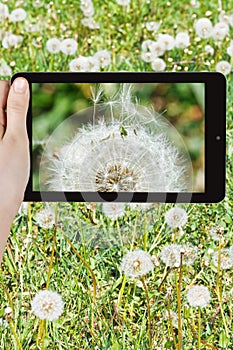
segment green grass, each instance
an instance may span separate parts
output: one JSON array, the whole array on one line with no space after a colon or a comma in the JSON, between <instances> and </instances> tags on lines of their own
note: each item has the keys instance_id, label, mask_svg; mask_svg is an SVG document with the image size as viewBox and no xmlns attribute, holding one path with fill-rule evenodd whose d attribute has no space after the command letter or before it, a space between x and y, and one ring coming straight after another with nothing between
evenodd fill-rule
<instances>
[{"instance_id":1,"label":"green grass","mask_svg":"<svg viewBox=\"0 0 233 350\"><path fill-rule=\"evenodd\" d=\"M147 308L145 291L140 280L124 279L120 266L122 258L129 249L143 249L158 257L162 247L173 242L173 233L164 222L164 214L172 205L155 204L146 212L127 209L124 217L114 222L104 216L100 204L88 206L80 203L60 203L58 207L58 221L49 288L61 294L65 304L64 310L58 321L46 322L45 349L56 349L149 350ZM170 51L164 58L167 63L167 70L173 69L176 61L176 70L215 70L215 64L222 59L228 59L226 48L233 37L233 29L212 57L203 58L202 54L207 43L217 46L212 40L197 40L193 30L194 14L198 18L205 16L206 11L211 10L210 19L216 24L218 16L218 1L202 2L199 9L191 8L188 1L172 1L168 7L167 1L153 2L131 0L132 5L125 11L113 1L94 0L95 20L103 25L101 29L91 30L80 25L83 15L73 1L54 1L50 12L44 7L34 8L29 0L24 8L35 22L43 23L40 33L26 33L22 23L3 23L3 28L24 36L24 40L16 49L1 49L1 59L11 66L12 74L21 71L68 71L71 58L59 53L54 56L46 51L45 44L50 37L78 37L78 54L87 56L106 48L112 52L112 64L105 70L114 71L124 70L137 71L151 70L150 64L140 60L141 42L154 36L144 28L145 21L162 19L160 30L174 35L177 30L189 30L191 37L190 54L179 50ZM211 228L221 224L224 228L224 248L233 245L233 181L232 151L233 143L233 83L232 76L228 75L227 128L227 194L223 202L215 204L191 204L185 205L189 218L182 237L176 239L179 244L189 242L199 248L197 259L191 267L183 267L180 292L183 342L183 350L197 349L198 309L190 308L186 299L187 288L193 284L203 284L211 291L211 301L209 305L201 311L201 331L202 349L233 349L232 299L233 291L232 280L233 270L220 271L212 264L208 249L218 250L218 242L214 242L208 232ZM44 203L31 203L28 215L18 214L12 226L12 231L5 252L0 279L9 294L1 286L0 301L0 317L8 322L6 326L0 326L0 348L5 349L19 349L12 326L23 349L42 349L42 341L37 342L40 320L31 313L30 303L36 292L46 287L52 253L54 229L46 230L37 226L35 218L38 211L44 207ZM165 266L159 258L159 264L145 279L149 293L153 349L174 349L178 339L178 331L164 316L168 307L177 313L177 285L179 277L179 269L171 269L163 282ZM8 316L4 315L5 308L10 305L9 296L12 301L14 313ZM85 263L81 261L62 232L68 236ZM90 270L94 273L97 283L96 299L94 298L93 279ZM223 10L230 11L230 1L222 1ZM222 313L217 293L220 287L222 291ZM10 1L10 10L14 9L15 1ZM32 41L37 42L38 47L33 46ZM62 29L61 24L66 25L66 30Z\"/></svg>"}]
</instances>

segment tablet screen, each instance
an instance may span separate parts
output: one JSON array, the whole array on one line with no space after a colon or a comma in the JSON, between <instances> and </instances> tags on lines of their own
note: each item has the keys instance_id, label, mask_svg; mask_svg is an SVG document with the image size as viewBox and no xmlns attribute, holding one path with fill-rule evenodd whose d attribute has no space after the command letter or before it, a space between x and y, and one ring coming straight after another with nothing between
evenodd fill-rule
<instances>
[{"instance_id":1,"label":"tablet screen","mask_svg":"<svg viewBox=\"0 0 233 350\"><path fill-rule=\"evenodd\" d=\"M104 83L40 83L32 82L32 191L116 192L205 192L205 83L186 82Z\"/></svg>"}]
</instances>

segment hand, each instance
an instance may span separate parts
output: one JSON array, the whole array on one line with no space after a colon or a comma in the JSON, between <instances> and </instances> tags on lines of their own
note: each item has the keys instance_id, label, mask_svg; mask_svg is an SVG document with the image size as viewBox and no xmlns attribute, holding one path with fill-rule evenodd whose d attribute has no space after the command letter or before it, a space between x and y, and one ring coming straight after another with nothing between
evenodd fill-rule
<instances>
[{"instance_id":1,"label":"hand","mask_svg":"<svg viewBox=\"0 0 233 350\"><path fill-rule=\"evenodd\" d=\"M29 142L26 127L26 117L29 101L29 88L27 80L23 78L17 78L9 89L9 81L0 81L0 165L0 220L4 214L6 220L11 221L17 213L24 196L25 189L29 178L29 166L30 162L29 151ZM0 222L0 227L2 226Z\"/></svg>"}]
</instances>

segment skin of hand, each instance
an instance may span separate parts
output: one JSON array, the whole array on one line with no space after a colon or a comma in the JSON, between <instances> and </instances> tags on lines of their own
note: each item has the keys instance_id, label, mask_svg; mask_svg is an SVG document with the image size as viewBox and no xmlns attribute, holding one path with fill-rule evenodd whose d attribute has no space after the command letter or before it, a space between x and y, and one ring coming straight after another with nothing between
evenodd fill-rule
<instances>
[{"instance_id":1,"label":"skin of hand","mask_svg":"<svg viewBox=\"0 0 233 350\"><path fill-rule=\"evenodd\" d=\"M28 83L26 79L20 77L15 79L11 87L9 85L9 81L0 81L0 168L0 263L1 263L3 252L9 235L12 222L19 209L20 205L23 200L25 191L29 176L30 164L29 143L26 126L26 119L30 95Z\"/></svg>"}]
</instances>

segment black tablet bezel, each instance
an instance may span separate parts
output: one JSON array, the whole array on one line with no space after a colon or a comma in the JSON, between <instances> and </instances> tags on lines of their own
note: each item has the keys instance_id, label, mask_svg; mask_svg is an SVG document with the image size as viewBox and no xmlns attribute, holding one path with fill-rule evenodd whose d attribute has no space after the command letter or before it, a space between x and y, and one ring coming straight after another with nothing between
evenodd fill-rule
<instances>
[{"instance_id":1,"label":"black tablet bezel","mask_svg":"<svg viewBox=\"0 0 233 350\"><path fill-rule=\"evenodd\" d=\"M141 193L121 192L117 193L111 192L87 192L83 193L79 192L54 192L32 191L32 168L30 171L30 176L25 193L24 201L41 201L102 202L100 201L130 202L189 203L214 203L223 200L225 195L226 159L226 80L223 74L215 72L164 72L160 73L150 72L95 72L91 73L55 72L21 72L14 75L11 80L11 85L17 77L25 77L29 83L30 89L30 99L27 117L27 127L29 140L32 141L32 120L31 83L70 83L81 82L85 83L106 82L124 82L128 83L141 82L190 82L205 83L205 192L155 193ZM30 155L32 160L32 142L30 142Z\"/></svg>"}]
</instances>

